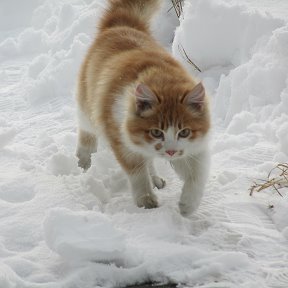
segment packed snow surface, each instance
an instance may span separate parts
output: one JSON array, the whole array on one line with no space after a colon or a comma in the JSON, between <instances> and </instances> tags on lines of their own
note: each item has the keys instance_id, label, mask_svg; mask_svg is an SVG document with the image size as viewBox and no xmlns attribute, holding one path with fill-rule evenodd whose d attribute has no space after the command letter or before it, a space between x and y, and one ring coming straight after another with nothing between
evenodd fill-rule
<instances>
[{"instance_id":1,"label":"packed snow surface","mask_svg":"<svg viewBox=\"0 0 288 288\"><path fill-rule=\"evenodd\" d=\"M168 0L152 24L155 37L182 62L193 75L204 82L211 97L211 110L213 115L212 158L211 174L203 201L198 211L188 218L182 218L177 208L182 183L174 174L169 164L161 161L157 163L161 176L167 180L167 188L157 192L161 208L150 210L138 209L133 203L125 176L106 144L101 141L98 153L93 155L92 166L85 174L77 165L75 150L77 136L75 100L75 87L80 64L97 30L97 21L105 8L105 0L36 0L22 1L0 1L0 269L0 288L73 288L116 287L146 282L181 283L185 286L208 288L288 287L288 193L283 190L283 198L271 189L249 196L249 188L255 179L264 179L277 162L288 162L288 5L286 1L230 0L186 0L183 15L177 20ZM202 72L197 72L186 60L182 47Z\"/></svg>"}]
</instances>

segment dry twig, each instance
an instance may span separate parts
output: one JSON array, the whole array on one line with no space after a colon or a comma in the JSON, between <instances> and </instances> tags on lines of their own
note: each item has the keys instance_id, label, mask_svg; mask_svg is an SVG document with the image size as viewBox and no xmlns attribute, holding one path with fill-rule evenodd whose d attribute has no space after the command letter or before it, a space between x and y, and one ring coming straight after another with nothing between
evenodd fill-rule
<instances>
[{"instance_id":1,"label":"dry twig","mask_svg":"<svg viewBox=\"0 0 288 288\"><path fill-rule=\"evenodd\" d=\"M197 70L197 71L202 72L200 69L190 58L181 44L177 46L179 47L178 48L183 58L185 58L185 60Z\"/></svg>"},{"instance_id":2,"label":"dry twig","mask_svg":"<svg viewBox=\"0 0 288 288\"><path fill-rule=\"evenodd\" d=\"M171 1L173 5L173 7L171 7L168 11L168 13L171 9L175 8L174 9L178 18L180 18L181 15L183 11L183 1L185 0L171 0Z\"/></svg>"},{"instance_id":3,"label":"dry twig","mask_svg":"<svg viewBox=\"0 0 288 288\"><path fill-rule=\"evenodd\" d=\"M263 179L258 180L261 182L254 182L250 189L250 196L252 196L254 192L254 191L259 192L268 188L272 188L277 191L278 194L282 197L284 196L280 193L280 189L285 188L283 187L288 187L288 163L282 163L280 164L279 164L270 171L268 175L266 180L261 180Z\"/></svg>"}]
</instances>

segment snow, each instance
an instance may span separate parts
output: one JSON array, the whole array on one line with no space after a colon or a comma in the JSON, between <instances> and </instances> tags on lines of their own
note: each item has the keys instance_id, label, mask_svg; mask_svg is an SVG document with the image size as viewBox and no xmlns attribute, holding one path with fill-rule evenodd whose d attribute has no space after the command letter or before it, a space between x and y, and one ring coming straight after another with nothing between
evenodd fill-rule
<instances>
[{"instance_id":1,"label":"snow","mask_svg":"<svg viewBox=\"0 0 288 288\"><path fill-rule=\"evenodd\" d=\"M288 239L288 225L287 221L288 215L288 210L287 197L285 198L286 202L282 201L278 201L274 204L275 206L275 212L272 213L272 218L275 224L280 231L282 231L283 235Z\"/></svg>"},{"instance_id":2,"label":"snow","mask_svg":"<svg viewBox=\"0 0 288 288\"><path fill-rule=\"evenodd\" d=\"M162 177L167 180L167 187L156 192L160 201L160 208L151 210L140 209L133 204L126 178L105 142L100 143L99 151L92 157L92 167L85 174L77 165L75 150L77 137L75 100L75 87L80 64L95 34L98 20L105 7L105 2L98 0L33 0L21 2L13 0L0 2L0 180L0 288L32 288L117 287L147 282L180 283L185 287L207 287L248 288L257 286L265 288L288 287L288 220L287 189L282 198L273 190L256 193L251 198L248 191L254 179L264 179L277 162L288 162L288 21L288 5L285 0L268 1L264 0L186 0L183 16L178 20L172 10L167 13L171 5L167 0L153 24L153 33L194 75L203 81L209 91L213 118L212 150L213 154L211 174L204 199L198 211L188 218L182 218L177 207L181 185L168 163L158 161L157 167ZM186 62L179 50L180 44L203 72L198 72Z\"/></svg>"},{"instance_id":3,"label":"snow","mask_svg":"<svg viewBox=\"0 0 288 288\"><path fill-rule=\"evenodd\" d=\"M125 239L113 226L110 220L102 214L93 212L75 213L68 210L55 208L54 210L51 210L44 223L45 240L50 249L51 249L63 257L73 261L86 260L101 262L102 261L108 262L117 260L119 258L123 258L125 251Z\"/></svg>"},{"instance_id":4,"label":"snow","mask_svg":"<svg viewBox=\"0 0 288 288\"><path fill-rule=\"evenodd\" d=\"M179 45L182 45L188 55L193 55L193 60L200 69L206 70L214 66L230 66L235 67L247 61L251 56L251 50L259 38L264 38L272 33L276 28L283 26L283 21L272 17L266 14L263 15L256 11L247 11L246 6L232 5L227 1L219 1L199 0L187 2L185 8L181 25L176 32L176 38L173 44L173 51L175 55L179 54Z\"/></svg>"}]
</instances>

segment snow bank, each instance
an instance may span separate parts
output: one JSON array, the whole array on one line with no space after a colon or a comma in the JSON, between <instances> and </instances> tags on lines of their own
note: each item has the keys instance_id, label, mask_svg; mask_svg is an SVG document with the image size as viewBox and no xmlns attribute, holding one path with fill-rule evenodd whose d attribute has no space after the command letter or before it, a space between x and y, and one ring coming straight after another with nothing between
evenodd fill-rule
<instances>
[{"instance_id":1,"label":"snow bank","mask_svg":"<svg viewBox=\"0 0 288 288\"><path fill-rule=\"evenodd\" d=\"M265 138L269 141L278 142L279 157L276 155L275 161L287 161L288 149L287 141L288 129L287 123L288 119L288 80L288 51L282 48L288 44L288 25L273 31L273 35L265 40L259 41L254 48L254 52L250 59L245 63L232 70L227 76L222 75L214 100L215 114L224 121L224 125L228 126L228 130L234 134L239 134L244 132L251 133L256 133L261 137ZM280 156L281 153L285 153L286 157Z\"/></svg>"},{"instance_id":2,"label":"snow bank","mask_svg":"<svg viewBox=\"0 0 288 288\"><path fill-rule=\"evenodd\" d=\"M216 110L217 114L225 117L226 124L230 122L234 115L243 111L252 111L258 115L258 120L272 120L278 117L283 113L287 112L287 106L285 105L287 94L288 56L288 52L283 49L283 45L287 45L288 37L288 25L274 31L272 36L264 40L258 42L254 49L254 52L250 60L234 69L228 76L222 76L215 100ZM216 108L221 106L221 110Z\"/></svg>"},{"instance_id":3,"label":"snow bank","mask_svg":"<svg viewBox=\"0 0 288 288\"><path fill-rule=\"evenodd\" d=\"M77 174L81 173L81 169L78 166L78 159L75 157L77 156L71 157L71 155L66 155L63 153L59 152L55 154L49 159L48 165L48 169L52 172L51 173L56 176L61 175L66 175Z\"/></svg>"},{"instance_id":4,"label":"snow bank","mask_svg":"<svg viewBox=\"0 0 288 288\"><path fill-rule=\"evenodd\" d=\"M179 28L177 28L175 40L173 44L173 52L175 56L183 61L183 55L179 50L179 45L183 46L186 52L200 69L204 71L215 66L238 66L246 62L251 56L251 51L253 47L259 39L266 39L267 36L271 36L273 30L283 25L283 21L274 18L266 14L261 14L255 11L247 11L247 6L233 5L227 1L221 0L188 0L185 4L184 14Z\"/></svg>"},{"instance_id":5,"label":"snow bank","mask_svg":"<svg viewBox=\"0 0 288 288\"><path fill-rule=\"evenodd\" d=\"M0 287L10 288L25 287L25 285L23 281L17 276L15 272L6 265L0 263L0 272L1 270L0 277Z\"/></svg>"},{"instance_id":6,"label":"snow bank","mask_svg":"<svg viewBox=\"0 0 288 288\"><path fill-rule=\"evenodd\" d=\"M12 1L8 2L4 5L6 9L13 11L15 6L19 10L29 10L32 14L28 21L23 22L20 17L18 26L30 26L29 28L22 30L14 36L6 38L1 42L0 36L0 61L10 61L14 58L23 55L29 56L32 60L23 84L26 91L26 98L32 106L45 104L48 100L66 97L72 97L80 65L86 51L87 47L92 40L97 22L104 6L102 1L94 1L89 4L82 3L83 7L81 10L76 6L77 2L61 1L59 5L55 5L50 1L39 2L35 0L28 4L16 4Z\"/></svg>"}]
</instances>

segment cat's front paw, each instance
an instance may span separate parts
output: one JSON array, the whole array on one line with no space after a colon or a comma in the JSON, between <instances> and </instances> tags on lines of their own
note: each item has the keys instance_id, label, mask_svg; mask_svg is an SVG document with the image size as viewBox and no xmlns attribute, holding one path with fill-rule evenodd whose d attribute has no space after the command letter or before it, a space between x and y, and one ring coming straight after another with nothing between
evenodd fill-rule
<instances>
[{"instance_id":1,"label":"cat's front paw","mask_svg":"<svg viewBox=\"0 0 288 288\"><path fill-rule=\"evenodd\" d=\"M166 181L158 176L152 176L151 179L152 177L152 182L155 188L156 186L159 189L161 189L165 187L166 185Z\"/></svg>"},{"instance_id":2,"label":"cat's front paw","mask_svg":"<svg viewBox=\"0 0 288 288\"><path fill-rule=\"evenodd\" d=\"M91 161L90 157L89 159L85 159L81 158L83 159L79 159L78 163L78 167L82 168L83 170L84 168L85 173L91 166Z\"/></svg>"},{"instance_id":3,"label":"cat's front paw","mask_svg":"<svg viewBox=\"0 0 288 288\"><path fill-rule=\"evenodd\" d=\"M142 195L142 196L137 198L136 201L137 206L140 207L144 207L146 209L151 209L156 208L158 207L158 203L157 198L154 194L150 193L148 194Z\"/></svg>"},{"instance_id":4,"label":"cat's front paw","mask_svg":"<svg viewBox=\"0 0 288 288\"><path fill-rule=\"evenodd\" d=\"M76 156L77 156L78 160L78 167L82 168L86 172L91 166L91 154L89 154L85 151L82 149L78 149Z\"/></svg>"}]
</instances>

